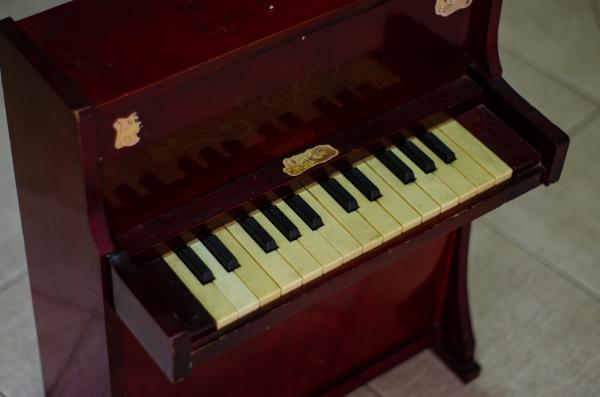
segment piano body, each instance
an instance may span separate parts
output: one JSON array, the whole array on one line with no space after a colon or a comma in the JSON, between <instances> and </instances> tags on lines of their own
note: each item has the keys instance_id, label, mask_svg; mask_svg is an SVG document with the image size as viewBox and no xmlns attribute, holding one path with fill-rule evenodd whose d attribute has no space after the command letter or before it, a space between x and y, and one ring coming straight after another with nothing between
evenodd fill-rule
<instances>
[{"instance_id":1,"label":"piano body","mask_svg":"<svg viewBox=\"0 0 600 397\"><path fill-rule=\"evenodd\" d=\"M431 348L465 382L477 376L466 281L470 221L537 186L558 181L568 146L568 137L513 91L502 78L497 48L501 0L450 1L440 0L176 0L74 1L22 20L4 19L0 26L0 61L46 393L55 396L276 396L341 395L425 348Z\"/></svg>"}]
</instances>

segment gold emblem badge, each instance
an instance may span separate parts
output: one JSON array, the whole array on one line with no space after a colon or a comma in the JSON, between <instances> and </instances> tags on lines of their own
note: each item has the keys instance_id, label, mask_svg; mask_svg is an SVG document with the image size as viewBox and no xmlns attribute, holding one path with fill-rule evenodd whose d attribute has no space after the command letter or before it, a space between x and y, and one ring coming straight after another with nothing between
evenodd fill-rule
<instances>
[{"instance_id":1,"label":"gold emblem badge","mask_svg":"<svg viewBox=\"0 0 600 397\"><path fill-rule=\"evenodd\" d=\"M467 8L472 4L473 0L437 0L435 10L437 15L441 16L446 17L461 9Z\"/></svg>"},{"instance_id":2,"label":"gold emblem badge","mask_svg":"<svg viewBox=\"0 0 600 397\"><path fill-rule=\"evenodd\" d=\"M125 147L130 147L136 145L140 140L139 134L142 128L142 124L136 111L125 118L117 118L113 124L113 127L116 132L115 144L114 145L117 150Z\"/></svg>"},{"instance_id":3,"label":"gold emblem badge","mask_svg":"<svg viewBox=\"0 0 600 397\"><path fill-rule=\"evenodd\" d=\"M291 176L298 176L316 165L324 163L335 157L339 154L339 151L330 145L318 145L318 146L308 149L302 153L290 157L283 160L284 167L282 171Z\"/></svg>"}]
</instances>

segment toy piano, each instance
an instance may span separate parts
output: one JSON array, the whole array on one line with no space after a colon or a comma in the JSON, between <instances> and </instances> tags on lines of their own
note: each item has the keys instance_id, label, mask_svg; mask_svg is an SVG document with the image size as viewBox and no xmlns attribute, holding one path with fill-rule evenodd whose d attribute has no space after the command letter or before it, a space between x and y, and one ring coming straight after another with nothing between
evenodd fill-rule
<instances>
[{"instance_id":1,"label":"toy piano","mask_svg":"<svg viewBox=\"0 0 600 397\"><path fill-rule=\"evenodd\" d=\"M501 0L104 0L76 0L19 21L4 19L0 24L0 63L46 394L53 396L216 396L223 397L340 396L424 349L431 348L465 383L478 375L466 281L470 221L539 185L558 181L568 146L568 137L525 101L502 79L497 46Z\"/></svg>"}]
</instances>

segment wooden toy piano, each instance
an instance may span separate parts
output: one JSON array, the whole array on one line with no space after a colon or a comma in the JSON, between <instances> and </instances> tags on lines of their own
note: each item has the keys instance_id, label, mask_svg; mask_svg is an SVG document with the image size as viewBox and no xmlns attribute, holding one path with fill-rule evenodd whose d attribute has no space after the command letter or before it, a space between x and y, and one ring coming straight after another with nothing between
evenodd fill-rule
<instances>
[{"instance_id":1,"label":"wooden toy piano","mask_svg":"<svg viewBox=\"0 0 600 397\"><path fill-rule=\"evenodd\" d=\"M469 227L471 220L537 186L558 181L568 146L568 137L514 92L503 79L496 46L501 0L170 0L77 0L20 21L1 21L0 61L46 392L53 396L276 396L341 395L401 361L430 346L464 382L478 376L468 304L466 280Z\"/></svg>"}]
</instances>

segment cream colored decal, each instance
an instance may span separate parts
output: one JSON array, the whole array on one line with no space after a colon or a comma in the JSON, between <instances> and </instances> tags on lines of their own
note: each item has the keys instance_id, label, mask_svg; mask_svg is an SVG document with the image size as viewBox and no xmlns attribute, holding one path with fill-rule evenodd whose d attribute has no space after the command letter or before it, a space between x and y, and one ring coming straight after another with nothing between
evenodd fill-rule
<instances>
[{"instance_id":1,"label":"cream colored decal","mask_svg":"<svg viewBox=\"0 0 600 397\"><path fill-rule=\"evenodd\" d=\"M324 163L332 159L338 155L340 151L329 145L318 145L318 146L308 149L302 153L290 157L283 160L284 167L282 171L291 176L298 176L316 165Z\"/></svg>"},{"instance_id":2,"label":"cream colored decal","mask_svg":"<svg viewBox=\"0 0 600 397\"><path fill-rule=\"evenodd\" d=\"M467 8L472 4L473 0L437 0L436 6L435 8L436 14L441 16L446 17L452 14L461 9Z\"/></svg>"},{"instance_id":3,"label":"cream colored decal","mask_svg":"<svg viewBox=\"0 0 600 397\"><path fill-rule=\"evenodd\" d=\"M113 127L116 132L116 136L114 145L117 150L125 147L130 147L136 145L140 140L139 134L142 127L141 121L137 112L135 112L124 118L117 118L113 124Z\"/></svg>"}]
</instances>

